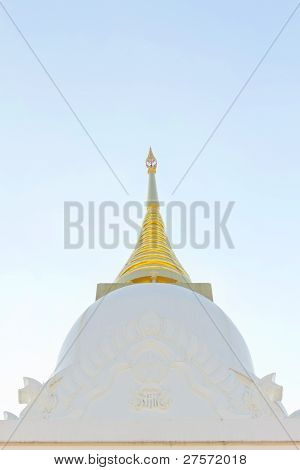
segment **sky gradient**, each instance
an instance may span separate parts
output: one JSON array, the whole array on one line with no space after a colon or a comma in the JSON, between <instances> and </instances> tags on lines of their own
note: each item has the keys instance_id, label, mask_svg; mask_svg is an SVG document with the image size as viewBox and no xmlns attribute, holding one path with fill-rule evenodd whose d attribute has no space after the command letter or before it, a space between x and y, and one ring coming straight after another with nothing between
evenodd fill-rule
<instances>
[{"instance_id":1,"label":"sky gradient","mask_svg":"<svg viewBox=\"0 0 300 470\"><path fill-rule=\"evenodd\" d=\"M158 160L157 183L162 201L181 200L189 207L193 201L221 202L236 201L228 226L236 249L226 247L197 250L188 245L175 252L194 282L212 282L215 302L229 315L248 343L258 377L277 371L277 382L284 387L283 402L289 413L300 408L300 380L299 367L300 345L299 243L300 233L299 209L300 33L300 13L296 14L178 190L172 195L173 189L295 6L293 1L213 1L165 2L113 1L11 1L5 5L14 19L126 188L129 196L113 175L17 31L0 7L0 98L1 154L0 195L2 216L0 281L1 289L1 310L0 367L1 371L0 410L19 412L22 408L17 403L17 389L22 387L23 375L45 381L53 370L63 339L79 315L94 301L97 282L113 282L131 252L122 245L112 250L102 248L73 250L64 250L64 201L80 201L86 208L89 201L116 201L120 207L128 200L145 201L147 178L144 163L150 144ZM175 224L174 232L180 233L180 224Z\"/></svg>"}]
</instances>

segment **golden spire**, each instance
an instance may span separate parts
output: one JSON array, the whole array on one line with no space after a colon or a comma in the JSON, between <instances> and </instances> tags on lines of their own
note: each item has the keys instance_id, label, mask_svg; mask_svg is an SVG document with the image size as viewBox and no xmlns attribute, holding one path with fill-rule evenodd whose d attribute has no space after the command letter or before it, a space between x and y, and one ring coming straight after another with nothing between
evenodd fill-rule
<instances>
[{"instance_id":1,"label":"golden spire","mask_svg":"<svg viewBox=\"0 0 300 470\"><path fill-rule=\"evenodd\" d=\"M164 224L160 214L155 174L157 166L157 161L150 147L146 161L146 165L149 174L148 189L147 210L137 244L133 252L115 282L120 283L136 283L151 282L174 283L190 282L190 278L181 265L173 252L166 234Z\"/></svg>"}]
</instances>

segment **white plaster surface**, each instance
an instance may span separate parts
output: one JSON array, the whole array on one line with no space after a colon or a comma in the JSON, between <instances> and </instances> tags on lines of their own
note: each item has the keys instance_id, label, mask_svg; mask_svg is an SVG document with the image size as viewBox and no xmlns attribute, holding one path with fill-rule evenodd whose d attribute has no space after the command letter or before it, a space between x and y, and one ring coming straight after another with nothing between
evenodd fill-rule
<instances>
[{"instance_id":1,"label":"white plaster surface","mask_svg":"<svg viewBox=\"0 0 300 470\"><path fill-rule=\"evenodd\" d=\"M25 378L23 389L19 391L20 402L27 404L19 419L8 413L6 421L0 421L0 441L5 441L17 426L11 441L53 441L183 441L281 441L300 440L300 417L297 411L289 418L281 404L282 386L275 384L275 373L259 379L255 376L251 359L246 343L232 322L219 307L203 296L180 286L153 283L132 285L114 291L92 304L73 326L62 347L54 374L43 384L31 378Z\"/></svg>"}]
</instances>

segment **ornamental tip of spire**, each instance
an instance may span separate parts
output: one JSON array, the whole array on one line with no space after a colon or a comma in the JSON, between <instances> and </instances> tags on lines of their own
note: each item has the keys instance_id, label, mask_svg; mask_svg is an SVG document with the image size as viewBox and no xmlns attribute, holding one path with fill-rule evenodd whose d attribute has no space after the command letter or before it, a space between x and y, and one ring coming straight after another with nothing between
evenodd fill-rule
<instances>
[{"instance_id":1,"label":"ornamental tip of spire","mask_svg":"<svg viewBox=\"0 0 300 470\"><path fill-rule=\"evenodd\" d=\"M157 161L152 151L152 150L151 146L150 146L148 154L146 161L146 166L148 169L148 173L156 173L157 163Z\"/></svg>"}]
</instances>

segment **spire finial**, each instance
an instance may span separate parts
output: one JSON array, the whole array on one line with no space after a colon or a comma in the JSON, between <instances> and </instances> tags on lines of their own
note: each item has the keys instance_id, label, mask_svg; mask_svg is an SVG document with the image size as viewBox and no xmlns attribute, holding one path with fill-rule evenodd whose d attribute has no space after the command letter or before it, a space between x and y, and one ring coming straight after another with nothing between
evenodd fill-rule
<instances>
[{"instance_id":1,"label":"spire finial","mask_svg":"<svg viewBox=\"0 0 300 470\"><path fill-rule=\"evenodd\" d=\"M148 154L146 161L146 166L148 169L148 173L156 173L157 163L157 161L153 153L151 146L150 146Z\"/></svg>"}]
</instances>

